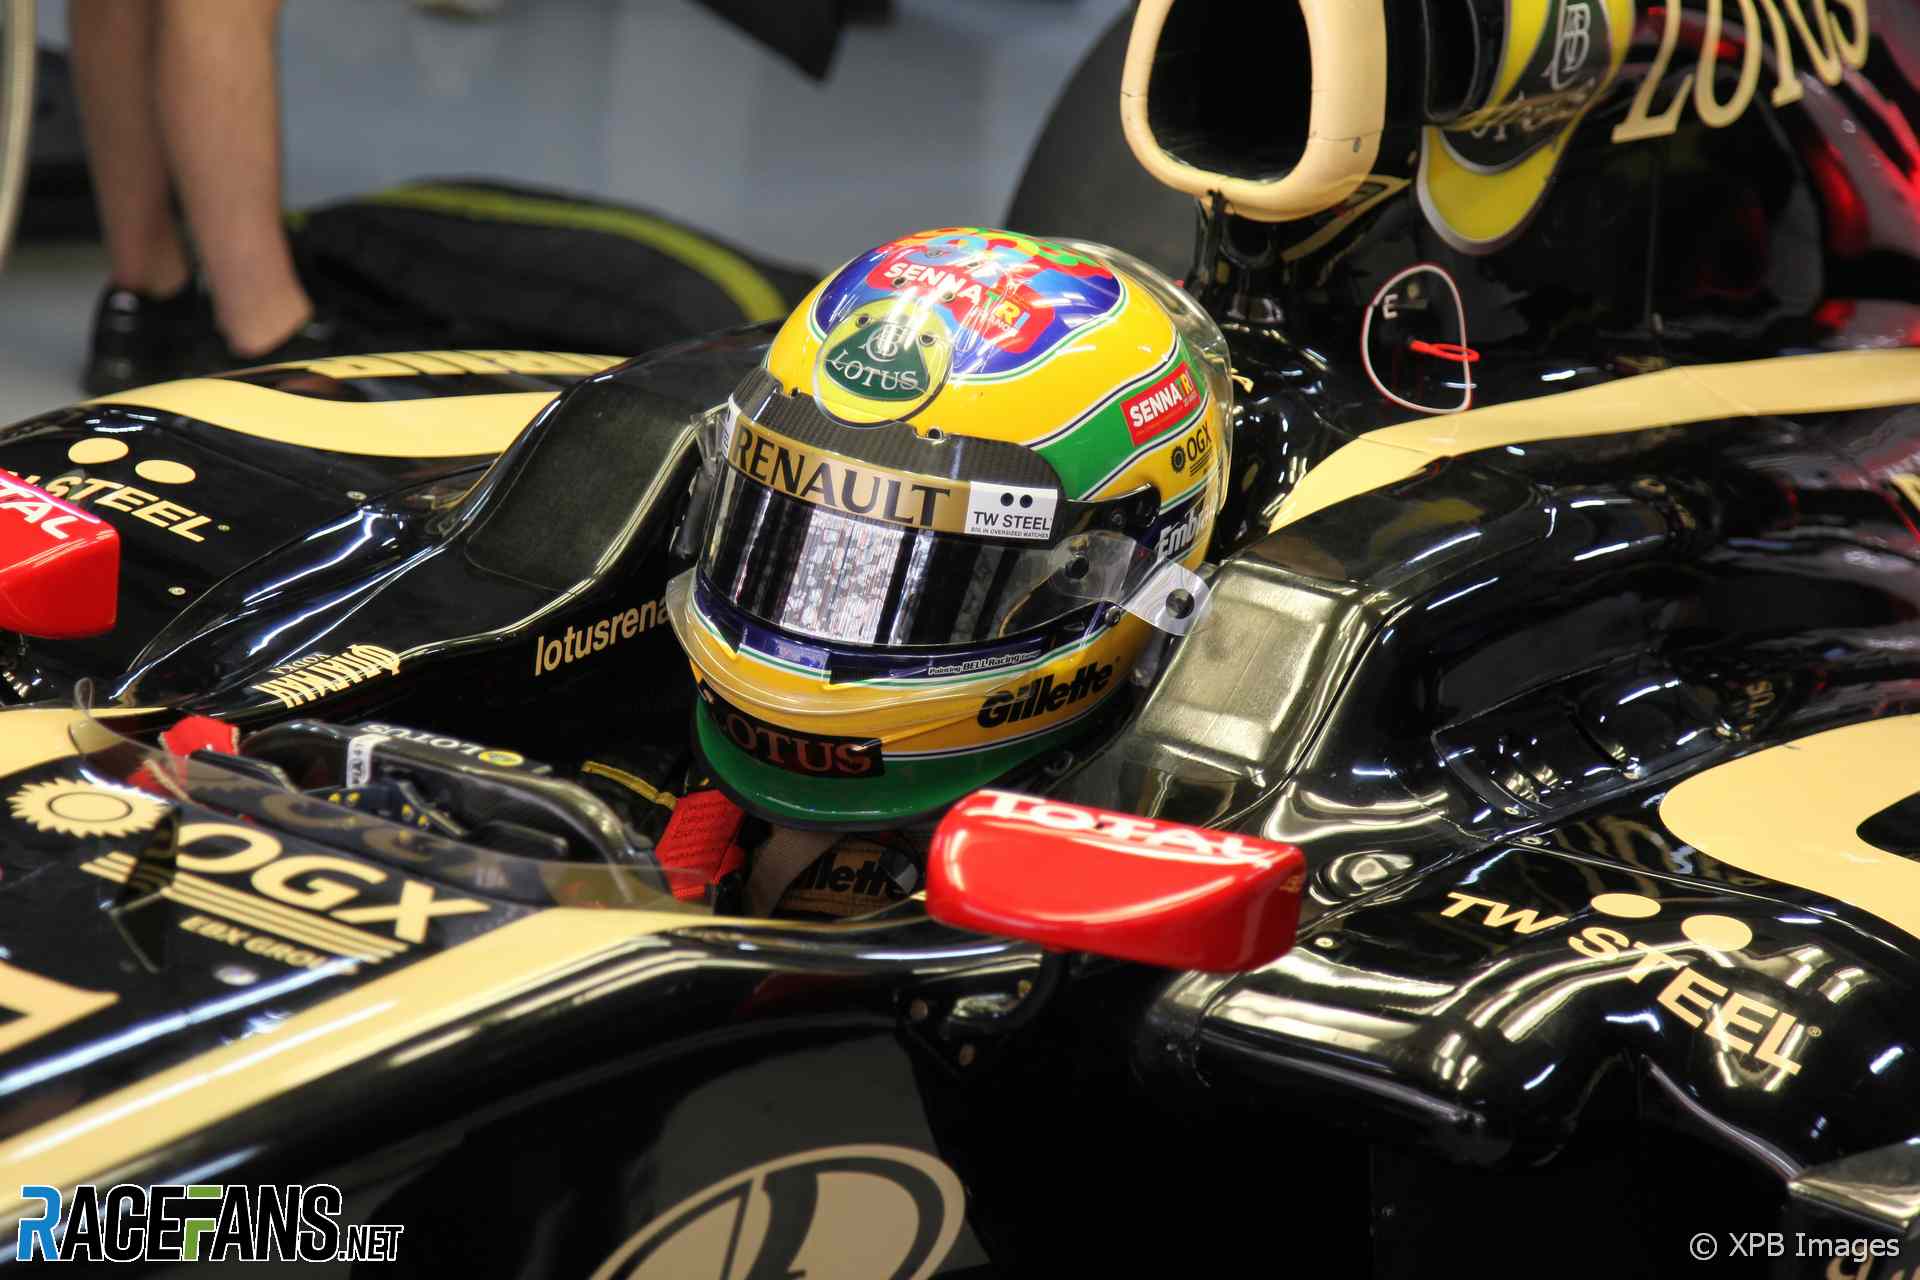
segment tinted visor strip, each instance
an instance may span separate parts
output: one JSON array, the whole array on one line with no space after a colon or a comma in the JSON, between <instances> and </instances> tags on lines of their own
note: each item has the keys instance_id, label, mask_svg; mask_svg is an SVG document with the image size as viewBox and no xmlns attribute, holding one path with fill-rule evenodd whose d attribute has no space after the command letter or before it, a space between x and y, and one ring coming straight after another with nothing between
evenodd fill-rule
<instances>
[{"instance_id":1,"label":"tinted visor strip","mask_svg":"<svg viewBox=\"0 0 1920 1280\"><path fill-rule=\"evenodd\" d=\"M713 592L770 628L812 640L847 645L924 648L980 645L1034 631L1100 602L1116 603L1122 575L1130 577L1151 558L1138 540L1113 532L1090 534L1083 550L1035 545L1009 546L973 537L913 529L856 517L773 491L730 469L726 472L700 567Z\"/></svg>"},{"instance_id":2,"label":"tinted visor strip","mask_svg":"<svg viewBox=\"0 0 1920 1280\"><path fill-rule=\"evenodd\" d=\"M1033 662L1102 630L1117 608L1107 603L1090 604L1045 626L1002 639L967 645L878 648L809 640L802 641L758 621L716 591L703 572L695 574L693 590L696 607L732 649L748 648L821 673L834 684L881 679L947 681L957 678L991 676L1007 668Z\"/></svg>"}]
</instances>

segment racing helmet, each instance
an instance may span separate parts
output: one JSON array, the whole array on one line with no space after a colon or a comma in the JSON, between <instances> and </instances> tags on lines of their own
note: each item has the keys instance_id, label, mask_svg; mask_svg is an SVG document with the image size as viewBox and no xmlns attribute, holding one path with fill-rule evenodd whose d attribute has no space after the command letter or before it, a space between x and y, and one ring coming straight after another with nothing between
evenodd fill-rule
<instances>
[{"instance_id":1,"label":"racing helmet","mask_svg":"<svg viewBox=\"0 0 1920 1280\"><path fill-rule=\"evenodd\" d=\"M1112 248L976 228L948 228L909 235L860 255L813 289L777 332L767 357L701 425L702 464L687 528L697 535L696 565L669 584L666 610L698 681L694 741L715 781L752 813L780 825L856 830L904 826L1062 745L1081 720L1121 690L1156 631L1182 635L1205 607L1206 585L1196 573L1226 490L1231 384L1224 335L1190 297L1154 269Z\"/></svg>"}]
</instances>

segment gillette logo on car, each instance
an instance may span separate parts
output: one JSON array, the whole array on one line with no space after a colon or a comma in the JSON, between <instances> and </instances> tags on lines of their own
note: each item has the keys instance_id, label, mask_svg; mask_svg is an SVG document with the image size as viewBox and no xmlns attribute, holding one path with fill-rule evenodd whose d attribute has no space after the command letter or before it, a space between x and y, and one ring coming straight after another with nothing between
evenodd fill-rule
<instances>
[{"instance_id":1,"label":"gillette logo on car","mask_svg":"<svg viewBox=\"0 0 1920 1280\"><path fill-rule=\"evenodd\" d=\"M1102 691L1109 685L1113 672L1112 664L1089 663L1080 668L1069 683L1060 683L1049 673L1011 692L1003 690L986 697L978 713L977 722L984 727L998 727L1056 711Z\"/></svg>"}]
</instances>

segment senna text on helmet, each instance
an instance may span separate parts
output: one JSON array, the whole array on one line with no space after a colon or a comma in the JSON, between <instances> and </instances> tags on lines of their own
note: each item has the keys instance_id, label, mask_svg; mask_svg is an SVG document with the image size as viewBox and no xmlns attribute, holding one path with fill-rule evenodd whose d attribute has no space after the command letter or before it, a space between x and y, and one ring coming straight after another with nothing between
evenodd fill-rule
<instances>
[{"instance_id":1,"label":"senna text on helmet","mask_svg":"<svg viewBox=\"0 0 1920 1280\"><path fill-rule=\"evenodd\" d=\"M993 727L1023 721L1036 716L1050 713L1102 691L1109 685L1113 672L1112 664L1088 663L1080 668L1069 683L1056 682L1052 674L1048 673L1012 692L1002 690L987 697L979 710L977 721L983 727Z\"/></svg>"},{"instance_id":2,"label":"senna text on helmet","mask_svg":"<svg viewBox=\"0 0 1920 1280\"><path fill-rule=\"evenodd\" d=\"M1143 444L1190 416L1202 404L1202 395L1191 369L1184 362L1161 380L1127 401L1124 410L1129 435L1136 445Z\"/></svg>"}]
</instances>

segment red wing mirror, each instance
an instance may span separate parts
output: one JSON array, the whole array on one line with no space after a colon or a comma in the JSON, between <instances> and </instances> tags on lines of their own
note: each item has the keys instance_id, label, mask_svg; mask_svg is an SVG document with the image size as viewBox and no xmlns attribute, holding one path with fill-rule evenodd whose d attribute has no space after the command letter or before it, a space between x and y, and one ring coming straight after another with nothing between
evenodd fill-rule
<instances>
[{"instance_id":1,"label":"red wing mirror","mask_svg":"<svg viewBox=\"0 0 1920 1280\"><path fill-rule=\"evenodd\" d=\"M956 926L1170 968L1228 972L1258 967L1284 954L1294 943L1306 860L1296 846L1007 792L980 791L956 803L935 831L930 854L926 904L933 917Z\"/></svg>"},{"instance_id":2,"label":"red wing mirror","mask_svg":"<svg viewBox=\"0 0 1920 1280\"><path fill-rule=\"evenodd\" d=\"M11 476L0 474L0 628L29 636L53 639L80 638L110 631L116 621L120 551L118 533L104 521Z\"/></svg>"}]
</instances>

